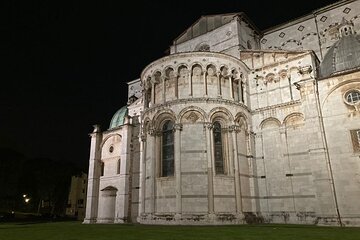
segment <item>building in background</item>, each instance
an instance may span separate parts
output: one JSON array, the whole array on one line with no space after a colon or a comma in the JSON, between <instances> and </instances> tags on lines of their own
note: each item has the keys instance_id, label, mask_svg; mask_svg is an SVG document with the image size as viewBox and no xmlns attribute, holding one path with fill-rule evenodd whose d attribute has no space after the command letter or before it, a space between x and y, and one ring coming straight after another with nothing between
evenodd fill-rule
<instances>
[{"instance_id":1,"label":"building in background","mask_svg":"<svg viewBox=\"0 0 360 240\"><path fill-rule=\"evenodd\" d=\"M67 206L66 211L66 216L71 217L73 217L79 220L84 220L85 214L86 199L87 187L88 176L84 173L79 174L81 175L76 176L72 176Z\"/></svg>"},{"instance_id":2,"label":"building in background","mask_svg":"<svg viewBox=\"0 0 360 240\"><path fill-rule=\"evenodd\" d=\"M237 13L203 16L175 40L170 48L170 54L149 64L142 72L139 79L128 83L128 104L115 113L108 129L103 130L96 125L91 136L87 204L85 223L112 223L135 222L146 224L236 224L256 222L360 226L360 121L360 0L346 0L330 5L297 19L261 32L245 13Z\"/></svg>"}]
</instances>

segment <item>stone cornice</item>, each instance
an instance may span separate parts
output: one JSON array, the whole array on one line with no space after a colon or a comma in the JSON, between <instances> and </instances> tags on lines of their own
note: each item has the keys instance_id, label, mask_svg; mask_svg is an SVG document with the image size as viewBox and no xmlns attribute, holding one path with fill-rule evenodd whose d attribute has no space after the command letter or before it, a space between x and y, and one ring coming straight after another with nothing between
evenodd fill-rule
<instances>
[{"instance_id":1,"label":"stone cornice","mask_svg":"<svg viewBox=\"0 0 360 240\"><path fill-rule=\"evenodd\" d=\"M185 104L198 103L211 103L237 106L241 107L245 110L250 113L250 109L245 105L243 103L235 102L230 100L213 98L208 98L202 97L204 98L194 98L180 99L166 102L166 103L156 105L146 109L143 110L142 116L146 115L147 113L151 112L160 108L168 108L172 106L173 105Z\"/></svg>"},{"instance_id":2,"label":"stone cornice","mask_svg":"<svg viewBox=\"0 0 360 240\"><path fill-rule=\"evenodd\" d=\"M282 108L289 107L295 105L299 105L301 104L301 100L295 100L293 101L292 101L284 103L274 105L261 108L256 109L252 111L251 110L251 114L255 114L260 112L273 109L278 108Z\"/></svg>"}]
</instances>

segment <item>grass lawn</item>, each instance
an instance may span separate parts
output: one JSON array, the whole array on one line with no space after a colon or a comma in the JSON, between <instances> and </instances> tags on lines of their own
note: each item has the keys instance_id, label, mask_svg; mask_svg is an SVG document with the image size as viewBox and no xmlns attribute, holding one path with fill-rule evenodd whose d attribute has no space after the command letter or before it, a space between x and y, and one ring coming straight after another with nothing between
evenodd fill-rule
<instances>
[{"instance_id":1,"label":"grass lawn","mask_svg":"<svg viewBox=\"0 0 360 240\"><path fill-rule=\"evenodd\" d=\"M360 228L354 228L324 227L297 225L248 225L226 226L165 226L143 225L85 225L78 222L55 222L51 223L0 223L0 240L86 240L125 240L129 239L144 240L150 239L159 240L163 239L172 240L188 240L192 239L197 240L223 240L227 239L252 240L280 240L287 239L296 240L300 239L313 240L331 240L335 239L348 240L360 240Z\"/></svg>"}]
</instances>

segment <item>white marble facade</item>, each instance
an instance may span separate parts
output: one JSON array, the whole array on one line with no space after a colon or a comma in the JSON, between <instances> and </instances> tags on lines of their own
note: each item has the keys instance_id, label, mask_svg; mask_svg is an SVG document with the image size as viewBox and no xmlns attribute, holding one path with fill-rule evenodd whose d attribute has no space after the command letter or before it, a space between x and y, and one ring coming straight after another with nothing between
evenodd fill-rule
<instances>
[{"instance_id":1,"label":"white marble facade","mask_svg":"<svg viewBox=\"0 0 360 240\"><path fill-rule=\"evenodd\" d=\"M115 114L110 129L102 131L98 125L91 134L91 145L86 216L83 223L111 223L138 222L144 224L213 224L284 223L360 226L360 112L360 65L342 70L325 77L319 75L322 61L333 44L341 47L351 45L356 54L360 49L356 47L360 25L360 0L352 1L342 1L315 11L301 18L262 32L255 27L244 13L204 16L176 39L170 49L170 55L150 63L142 72L139 79L129 82L129 99L127 107ZM351 28L351 44L342 44L340 28ZM345 58L337 53L334 61Z\"/></svg>"}]
</instances>

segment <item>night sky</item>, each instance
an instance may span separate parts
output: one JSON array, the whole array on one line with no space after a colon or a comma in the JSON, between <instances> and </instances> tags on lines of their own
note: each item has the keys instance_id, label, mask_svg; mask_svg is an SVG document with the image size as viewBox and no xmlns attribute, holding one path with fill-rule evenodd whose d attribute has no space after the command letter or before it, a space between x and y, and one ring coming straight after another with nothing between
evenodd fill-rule
<instances>
[{"instance_id":1,"label":"night sky","mask_svg":"<svg viewBox=\"0 0 360 240\"><path fill-rule=\"evenodd\" d=\"M303 1L289 1L285 7L280 1L211 0L203 1L126 1L98 1L94 4L89 1L46 1L15 1L1 4L4 11L1 29L5 34L1 40L1 51L4 55L1 73L0 102L1 106L0 119L0 148L10 148L32 158L43 157L61 161L68 161L87 169L89 155L90 139L88 135L92 130L92 124L100 124L103 129L107 129L113 114L127 102L127 82L138 78L143 68L153 61L165 55L173 40L202 15L239 12L245 12L260 30L294 19L333 2L329 0Z\"/></svg>"}]
</instances>

